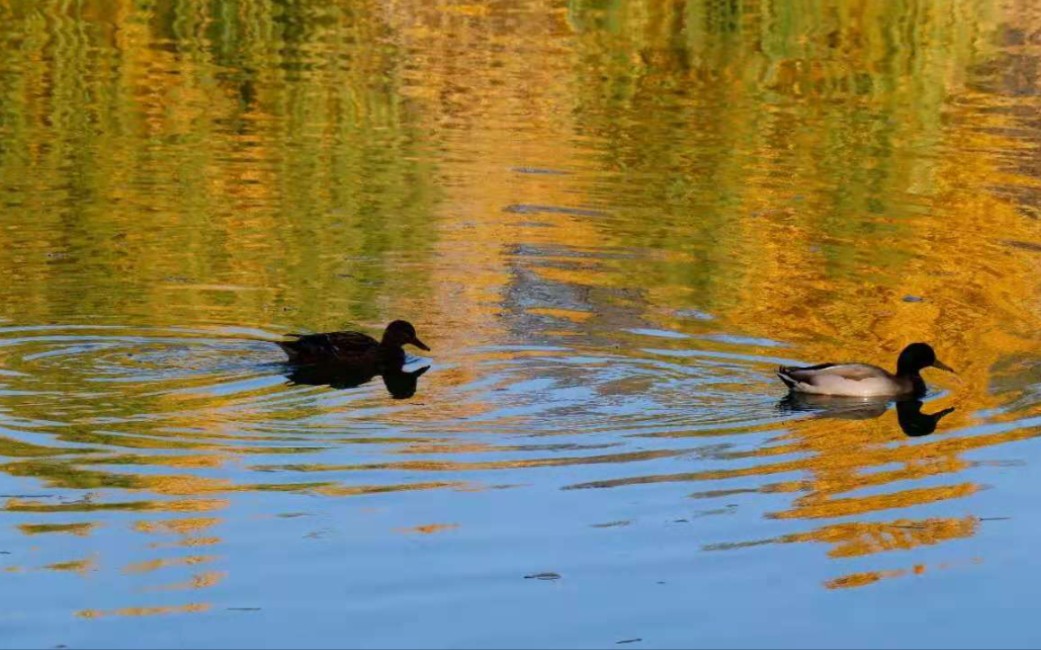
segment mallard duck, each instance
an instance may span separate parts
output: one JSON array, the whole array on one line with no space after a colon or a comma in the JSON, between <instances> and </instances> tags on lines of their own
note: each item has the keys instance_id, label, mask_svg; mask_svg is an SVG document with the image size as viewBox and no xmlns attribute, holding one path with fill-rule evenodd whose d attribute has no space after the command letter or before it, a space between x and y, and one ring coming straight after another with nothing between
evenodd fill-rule
<instances>
[{"instance_id":1,"label":"mallard duck","mask_svg":"<svg viewBox=\"0 0 1041 650\"><path fill-rule=\"evenodd\" d=\"M405 360L404 345L410 344L429 352L429 347L418 339L414 326L407 321L395 320L387 326L380 341L361 332L345 331L314 334L291 334L296 340L277 343L287 354L291 363L306 364L336 363L371 368L374 375L385 368L400 369Z\"/></svg>"},{"instance_id":2,"label":"mallard duck","mask_svg":"<svg viewBox=\"0 0 1041 650\"><path fill-rule=\"evenodd\" d=\"M919 372L928 366L954 373L952 369L938 360L932 348L927 343L912 343L901 352L897 362L897 371L895 375L877 366L858 363L829 363L806 367L780 367L777 372L779 378L794 392L841 396L862 397L920 395L925 393L926 387Z\"/></svg>"}]
</instances>

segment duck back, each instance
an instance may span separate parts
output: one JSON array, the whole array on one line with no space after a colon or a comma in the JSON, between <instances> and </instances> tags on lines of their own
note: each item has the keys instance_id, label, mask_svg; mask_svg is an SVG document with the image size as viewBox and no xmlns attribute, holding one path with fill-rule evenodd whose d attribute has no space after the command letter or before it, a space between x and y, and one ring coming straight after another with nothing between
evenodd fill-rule
<instances>
[{"instance_id":1,"label":"duck back","mask_svg":"<svg viewBox=\"0 0 1041 650\"><path fill-rule=\"evenodd\" d=\"M859 397L870 397L889 396L913 392L914 386L910 380L896 376L883 369L873 365L853 363L825 364L806 367L782 367L778 369L777 375L793 391L812 394Z\"/></svg>"},{"instance_id":2,"label":"duck back","mask_svg":"<svg viewBox=\"0 0 1041 650\"><path fill-rule=\"evenodd\" d=\"M377 340L363 333L347 331L305 335L289 334L297 339L278 343L288 356L291 362L298 363L339 362L350 363L377 362L380 346Z\"/></svg>"}]
</instances>

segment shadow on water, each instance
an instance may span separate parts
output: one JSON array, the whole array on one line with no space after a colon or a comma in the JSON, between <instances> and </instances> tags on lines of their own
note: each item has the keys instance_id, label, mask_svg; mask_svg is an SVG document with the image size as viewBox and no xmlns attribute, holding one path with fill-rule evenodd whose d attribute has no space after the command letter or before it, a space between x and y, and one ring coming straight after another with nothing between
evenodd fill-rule
<instances>
[{"instance_id":1,"label":"shadow on water","mask_svg":"<svg viewBox=\"0 0 1041 650\"><path fill-rule=\"evenodd\" d=\"M806 412L814 413L815 417L848 420L865 420L878 418L888 411L891 404L895 403L898 423L905 434L911 437L919 437L934 433L941 419L954 411L955 407L949 407L931 414L921 412L924 404L920 399L915 398L895 400L889 398L855 397L806 394L794 392L790 392L777 403L778 410L789 413Z\"/></svg>"},{"instance_id":2,"label":"shadow on water","mask_svg":"<svg viewBox=\"0 0 1041 650\"><path fill-rule=\"evenodd\" d=\"M429 365L408 372L401 367L394 369L386 369L380 372L372 368L359 368L337 364L316 364L303 366L287 366L286 378L294 385L326 385L336 389L351 389L367 383L377 376L381 376L388 393L395 399L408 399L415 395L419 378L430 369Z\"/></svg>"}]
</instances>

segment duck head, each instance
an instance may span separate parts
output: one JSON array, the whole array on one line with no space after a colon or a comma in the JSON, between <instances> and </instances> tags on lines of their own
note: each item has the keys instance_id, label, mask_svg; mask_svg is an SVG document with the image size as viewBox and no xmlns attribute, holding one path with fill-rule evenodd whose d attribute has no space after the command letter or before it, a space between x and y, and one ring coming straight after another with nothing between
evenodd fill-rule
<instances>
[{"instance_id":1,"label":"duck head","mask_svg":"<svg viewBox=\"0 0 1041 650\"><path fill-rule=\"evenodd\" d=\"M386 328L382 338L381 344L385 346L399 348L407 344L413 345L423 350L428 351L431 349L418 338L414 326L408 322L403 320L397 320L390 323Z\"/></svg>"},{"instance_id":2,"label":"duck head","mask_svg":"<svg viewBox=\"0 0 1041 650\"><path fill-rule=\"evenodd\" d=\"M934 367L954 374L955 370L938 360L932 347L928 344L919 342L908 345L900 354L897 364L897 376L917 376L921 370L928 367Z\"/></svg>"}]
</instances>

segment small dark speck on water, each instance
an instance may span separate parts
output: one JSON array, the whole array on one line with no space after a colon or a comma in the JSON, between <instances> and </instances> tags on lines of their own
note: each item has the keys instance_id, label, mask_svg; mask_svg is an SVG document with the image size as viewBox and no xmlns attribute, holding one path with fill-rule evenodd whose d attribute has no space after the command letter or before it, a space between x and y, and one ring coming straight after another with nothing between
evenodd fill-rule
<instances>
[{"instance_id":1,"label":"small dark speck on water","mask_svg":"<svg viewBox=\"0 0 1041 650\"><path fill-rule=\"evenodd\" d=\"M527 167L514 167L510 170L517 173L529 174L548 175L567 175L570 173L565 171L545 168Z\"/></svg>"},{"instance_id":2,"label":"small dark speck on water","mask_svg":"<svg viewBox=\"0 0 1041 650\"><path fill-rule=\"evenodd\" d=\"M523 576L527 579L548 580L557 580L561 578L560 574L552 572L544 572Z\"/></svg>"},{"instance_id":3,"label":"small dark speck on water","mask_svg":"<svg viewBox=\"0 0 1041 650\"><path fill-rule=\"evenodd\" d=\"M232 611L259 611L262 609L259 607L228 607L227 610Z\"/></svg>"},{"instance_id":4,"label":"small dark speck on water","mask_svg":"<svg viewBox=\"0 0 1041 650\"><path fill-rule=\"evenodd\" d=\"M502 210L509 213L528 214L540 213L561 214L573 216L597 217L604 216L608 216L603 212L595 209L572 207L546 205L526 204L512 204L503 208Z\"/></svg>"},{"instance_id":5,"label":"small dark speck on water","mask_svg":"<svg viewBox=\"0 0 1041 650\"><path fill-rule=\"evenodd\" d=\"M621 640L616 642L616 644L625 644L634 643L642 641L642 638L630 638L632 639L627 639Z\"/></svg>"},{"instance_id":6,"label":"small dark speck on water","mask_svg":"<svg viewBox=\"0 0 1041 650\"><path fill-rule=\"evenodd\" d=\"M606 528L628 526L631 522L628 520L617 520L603 523L591 524L591 527L598 528Z\"/></svg>"},{"instance_id":7,"label":"small dark speck on water","mask_svg":"<svg viewBox=\"0 0 1041 650\"><path fill-rule=\"evenodd\" d=\"M913 303L924 302L924 298L919 296L911 295L907 295L903 297L903 301L909 303Z\"/></svg>"}]
</instances>

